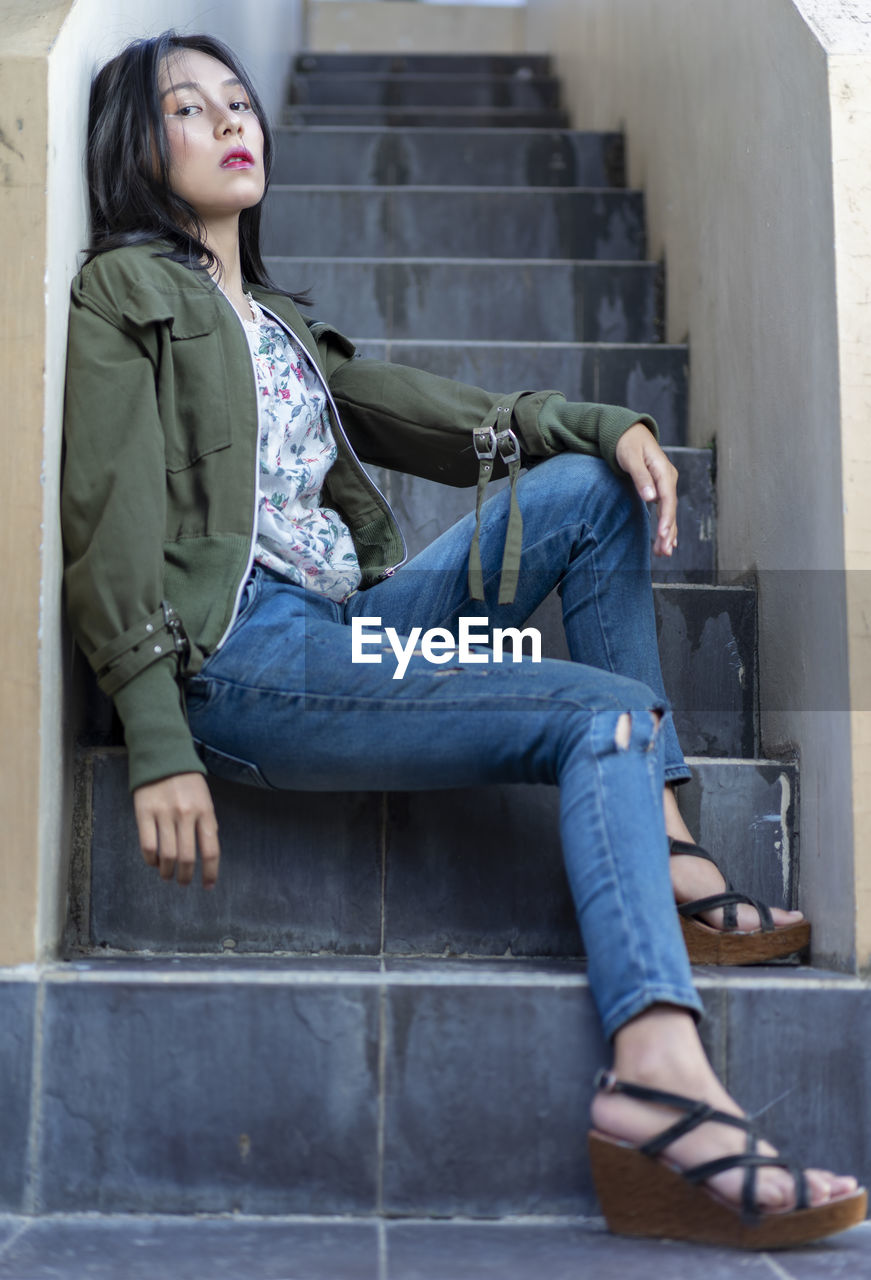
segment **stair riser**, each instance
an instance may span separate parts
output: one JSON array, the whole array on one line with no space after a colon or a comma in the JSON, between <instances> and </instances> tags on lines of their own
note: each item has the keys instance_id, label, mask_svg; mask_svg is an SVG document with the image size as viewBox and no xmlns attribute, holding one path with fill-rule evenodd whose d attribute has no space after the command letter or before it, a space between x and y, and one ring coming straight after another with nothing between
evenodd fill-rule
<instances>
[{"instance_id":1,"label":"stair riser","mask_svg":"<svg viewBox=\"0 0 871 1280\"><path fill-rule=\"evenodd\" d=\"M571 125L565 110L529 110L514 108L474 108L470 107L420 108L313 107L301 106L288 106L284 109L282 123L287 126L344 126L352 128L477 128L566 130Z\"/></svg>"},{"instance_id":2,"label":"stair riser","mask_svg":"<svg viewBox=\"0 0 871 1280\"><path fill-rule=\"evenodd\" d=\"M419 74L517 76L524 78L549 75L552 66L548 55L510 54L495 55L483 54L400 54L350 53L335 54L306 52L298 56L294 64L296 73L313 74L407 74L415 72Z\"/></svg>"},{"instance_id":3,"label":"stair riser","mask_svg":"<svg viewBox=\"0 0 871 1280\"><path fill-rule=\"evenodd\" d=\"M504 955L578 955L580 940L563 868L558 831L558 794L555 788L514 786L417 793L338 793L327 796L259 791L212 779L225 860L216 891L208 894L163 884L140 858L127 786L126 756L118 749L93 752L84 785L92 818L74 869L73 898L83 946L105 946L123 951L252 952L288 951L375 955L385 953ZM694 780L681 789L681 801L702 841L716 852L732 880L773 904L792 905L798 853L792 833L796 813L795 767L778 763L697 761Z\"/></svg>"},{"instance_id":4,"label":"stair riser","mask_svg":"<svg viewBox=\"0 0 871 1280\"><path fill-rule=\"evenodd\" d=\"M265 208L263 245L266 256L395 258L400 257L539 258L612 260L645 258L642 199L639 193L608 191L425 191L399 188L377 190L274 187Z\"/></svg>"},{"instance_id":5,"label":"stair riser","mask_svg":"<svg viewBox=\"0 0 871 1280\"><path fill-rule=\"evenodd\" d=\"M291 291L310 290L317 315L339 317L344 332L373 339L390 338L426 340L471 338L498 341L654 342L657 336L656 311L657 271L655 264L484 264L456 262L441 264L360 263L337 260L308 262L297 259L273 258L267 264L274 281Z\"/></svg>"},{"instance_id":6,"label":"stair riser","mask_svg":"<svg viewBox=\"0 0 871 1280\"><path fill-rule=\"evenodd\" d=\"M276 134L276 149L272 180L276 184L312 182L341 185L398 185L583 187L618 187L624 184L624 148L621 134L456 129L448 130L303 129L280 128Z\"/></svg>"},{"instance_id":7,"label":"stair riser","mask_svg":"<svg viewBox=\"0 0 871 1280\"><path fill-rule=\"evenodd\" d=\"M521 387L558 389L573 400L629 406L652 415L659 425L662 443L671 447L686 444L688 392L687 349L682 346L595 346L519 344L501 346L484 342L473 346L466 343L367 340L357 343L359 354L409 365L478 386L496 390Z\"/></svg>"},{"instance_id":8,"label":"stair riser","mask_svg":"<svg viewBox=\"0 0 871 1280\"><path fill-rule=\"evenodd\" d=\"M37 1208L46 1211L266 1213L503 1216L517 1214L589 1214L597 1211L584 1144L593 1073L608 1057L584 980L568 972L553 981L543 971L516 981L493 965L491 977L433 979L425 973L297 982L292 975L201 983L162 978L46 982L41 1026L42 1072L36 1155ZM870 1106L869 993L857 987L831 991L792 980L731 989L714 975L702 992L710 1019L702 1026L709 1053L731 1090L755 1110L790 1090L790 1096L764 1114L764 1131L795 1160L850 1170L867 1182L871 1165L858 1116ZM0 991L4 1029L26 997L35 1008L35 983ZM3 1160L22 1167L27 1147L21 1132ZM28 1115L30 1079L6 1098ZM838 1049L837 1088L832 1087L832 1046ZM379 1150L379 1106L383 1108L383 1150Z\"/></svg>"},{"instance_id":9,"label":"stair riser","mask_svg":"<svg viewBox=\"0 0 871 1280\"><path fill-rule=\"evenodd\" d=\"M680 535L678 548L669 560L653 559L654 574L669 582L712 580L715 570L715 519L713 481L711 470L712 453L707 450L672 449L667 452L679 472L678 486ZM468 514L475 507L471 490L454 488L382 468L366 467L388 501L399 522L406 540L409 558L414 557L451 525ZM490 492L507 485L507 479L491 481ZM651 510L652 537L655 532L656 512Z\"/></svg>"},{"instance_id":10,"label":"stair riser","mask_svg":"<svg viewBox=\"0 0 871 1280\"><path fill-rule=\"evenodd\" d=\"M523 77L458 75L452 76L378 75L348 73L342 74L309 74L296 76L291 84L290 106L355 106L381 108L410 107L445 107L510 108L535 111L560 108L559 82L551 77Z\"/></svg>"}]
</instances>

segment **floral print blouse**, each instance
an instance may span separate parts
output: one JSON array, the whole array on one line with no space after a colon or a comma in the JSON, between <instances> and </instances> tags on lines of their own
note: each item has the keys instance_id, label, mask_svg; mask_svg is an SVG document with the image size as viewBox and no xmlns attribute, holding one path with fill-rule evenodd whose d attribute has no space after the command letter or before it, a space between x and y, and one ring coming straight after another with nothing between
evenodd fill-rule
<instances>
[{"instance_id":1,"label":"floral print blouse","mask_svg":"<svg viewBox=\"0 0 871 1280\"><path fill-rule=\"evenodd\" d=\"M343 601L358 588L361 576L356 553L348 528L336 512L319 504L323 482L338 454L326 411L326 394L308 358L279 324L266 316L249 296L254 319L243 322L253 358L257 382L260 449L259 483L255 561L284 577L336 601Z\"/></svg>"}]
</instances>

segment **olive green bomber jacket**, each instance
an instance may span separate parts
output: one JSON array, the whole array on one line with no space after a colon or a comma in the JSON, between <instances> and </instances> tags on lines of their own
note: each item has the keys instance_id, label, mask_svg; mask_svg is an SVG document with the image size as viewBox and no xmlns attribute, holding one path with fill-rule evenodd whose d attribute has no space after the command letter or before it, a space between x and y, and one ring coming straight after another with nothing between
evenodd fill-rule
<instances>
[{"instance_id":1,"label":"olive green bomber jacket","mask_svg":"<svg viewBox=\"0 0 871 1280\"><path fill-rule=\"evenodd\" d=\"M193 674L220 643L233 621L252 555L259 460L256 386L248 342L235 311L207 275L157 256L165 246L150 244L110 251L87 264L72 285L68 349L62 508L67 604L75 636L120 715L129 752L131 788L178 772L204 771L187 726L178 676ZM404 541L388 504L360 465L360 460L455 485L475 485L480 472L471 432L492 418L497 404L511 405L511 426L528 461L570 450L601 455L616 469L615 448L621 433L640 419L657 432L651 418L619 407L569 403L558 391L529 392L510 399L414 369L355 356L353 345L331 326L304 320L289 298L252 286L252 294L303 344L327 384L338 455L325 484L324 499L349 524L366 588L404 560Z\"/></svg>"}]
</instances>

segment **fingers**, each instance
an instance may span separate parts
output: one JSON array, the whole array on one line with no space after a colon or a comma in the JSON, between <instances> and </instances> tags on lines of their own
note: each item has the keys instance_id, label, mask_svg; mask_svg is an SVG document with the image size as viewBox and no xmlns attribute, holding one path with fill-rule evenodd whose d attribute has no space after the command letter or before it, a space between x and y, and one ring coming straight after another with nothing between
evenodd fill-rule
<instances>
[{"instance_id":1,"label":"fingers","mask_svg":"<svg viewBox=\"0 0 871 1280\"><path fill-rule=\"evenodd\" d=\"M134 793L134 805L143 857L148 865L157 868L162 879L168 881L175 878L180 885L188 886L194 877L198 845L202 861L203 887L213 888L217 880L220 855L217 824L208 784L201 774L189 773L174 776L137 788Z\"/></svg>"},{"instance_id":2,"label":"fingers","mask_svg":"<svg viewBox=\"0 0 871 1280\"><path fill-rule=\"evenodd\" d=\"M657 529L653 547L654 555L670 557L677 544L677 471L644 423L637 423L623 434L617 444L616 457L618 464L630 477L643 501L657 503L658 509Z\"/></svg>"}]
</instances>

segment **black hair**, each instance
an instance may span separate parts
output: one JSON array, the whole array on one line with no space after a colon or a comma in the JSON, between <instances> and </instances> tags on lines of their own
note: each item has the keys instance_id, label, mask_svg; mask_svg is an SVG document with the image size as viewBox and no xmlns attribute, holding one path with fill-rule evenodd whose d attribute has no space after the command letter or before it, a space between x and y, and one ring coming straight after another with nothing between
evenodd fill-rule
<instances>
[{"instance_id":1,"label":"black hair","mask_svg":"<svg viewBox=\"0 0 871 1280\"><path fill-rule=\"evenodd\" d=\"M160 240L170 242L170 251L161 255L194 269L214 270L218 262L205 243L205 229L194 207L171 190L169 178L170 160L158 79L166 60L179 50L205 53L227 66L240 81L262 129L264 141L263 161L267 187L273 159L273 139L262 103L242 63L223 42L207 34L182 35L171 29L154 37L132 41L97 73L91 86L88 129L87 166L91 235L85 261L114 248ZM260 250L261 203L241 211L239 222L240 257L243 279L283 293L268 277ZM309 301L304 295L289 295L299 302Z\"/></svg>"}]
</instances>

